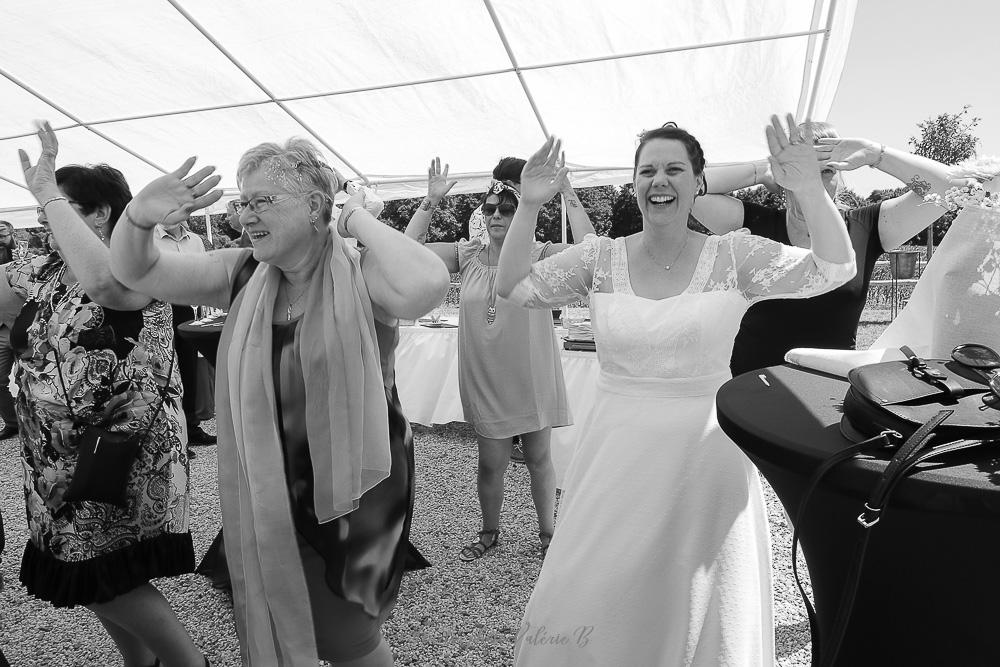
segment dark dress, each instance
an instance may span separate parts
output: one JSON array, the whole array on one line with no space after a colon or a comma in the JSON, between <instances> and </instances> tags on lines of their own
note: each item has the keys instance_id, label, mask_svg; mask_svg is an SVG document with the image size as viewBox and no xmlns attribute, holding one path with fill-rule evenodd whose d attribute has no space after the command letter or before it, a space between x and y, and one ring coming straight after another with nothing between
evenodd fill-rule
<instances>
[{"instance_id":1,"label":"dark dress","mask_svg":"<svg viewBox=\"0 0 1000 667\"><path fill-rule=\"evenodd\" d=\"M403 572L409 565L424 566L427 562L413 564L414 554L408 540L414 497L414 464L410 424L402 412L395 387L393 366L398 334L396 327L375 321L388 409L391 462L390 476L362 496L357 510L322 525L317 520L313 503L313 474L305 421L305 384L301 373L299 334L301 319L273 324L272 366L287 485L304 573L308 584L319 657L328 660L351 660L370 653L380 641L379 627L394 607ZM243 264L234 270L233 292L234 298L245 286L257 263L248 252Z\"/></svg>"},{"instance_id":2,"label":"dark dress","mask_svg":"<svg viewBox=\"0 0 1000 667\"><path fill-rule=\"evenodd\" d=\"M844 217L856 258L857 272L854 278L835 290L806 299L778 299L763 301L752 305L744 316L735 340L730 366L734 376L757 369L784 363L784 356L790 349L801 347L836 349L855 349L856 331L867 297L875 262L883 252L878 227L880 202L845 212ZM790 245L784 209L773 209L744 202L744 227L752 234Z\"/></svg>"}]
</instances>

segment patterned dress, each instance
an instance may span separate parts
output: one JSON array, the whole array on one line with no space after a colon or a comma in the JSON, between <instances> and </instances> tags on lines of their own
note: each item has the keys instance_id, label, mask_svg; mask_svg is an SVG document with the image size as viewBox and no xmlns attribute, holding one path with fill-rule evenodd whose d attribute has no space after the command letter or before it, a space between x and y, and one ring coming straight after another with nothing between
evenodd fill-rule
<instances>
[{"instance_id":1,"label":"patterned dress","mask_svg":"<svg viewBox=\"0 0 1000 667\"><path fill-rule=\"evenodd\" d=\"M176 363L168 379L172 355L171 311L167 304L155 301L140 311L115 311L92 302L78 283L64 285L65 266L56 255L11 263L5 268L12 290L27 301L11 333L16 355L17 410L23 449L26 509L30 540L25 549L20 578L30 593L59 607L105 602L154 578L176 575L194 570L193 548L189 531L188 462L180 438L180 386ZM74 474L80 425L95 424L123 433L145 433L160 401L162 385L169 380L165 400L128 476L126 507L96 502L65 502L63 498Z\"/></svg>"}]
</instances>

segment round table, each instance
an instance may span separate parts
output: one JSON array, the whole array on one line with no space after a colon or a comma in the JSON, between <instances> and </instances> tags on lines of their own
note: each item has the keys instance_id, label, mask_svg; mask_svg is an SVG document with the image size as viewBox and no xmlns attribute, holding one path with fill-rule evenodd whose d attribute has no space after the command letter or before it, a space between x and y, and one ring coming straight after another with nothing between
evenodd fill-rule
<instances>
[{"instance_id":1,"label":"round table","mask_svg":"<svg viewBox=\"0 0 1000 667\"><path fill-rule=\"evenodd\" d=\"M1000 551L1000 450L983 448L954 455L947 466L930 463L899 484L880 523L873 527L856 603L838 658L837 665L1000 665L1000 643L992 643L1000 624L1000 574L997 562ZM796 517L808 477L825 459L849 444L839 431L842 401L848 386L845 379L788 366L779 366L744 374L724 384L717 394L718 421L723 429L760 469L791 517ZM833 469L814 493L800 528L801 544L813 586L821 636L828 634L861 526L855 521L886 460L856 458Z\"/></svg>"},{"instance_id":2,"label":"round table","mask_svg":"<svg viewBox=\"0 0 1000 667\"><path fill-rule=\"evenodd\" d=\"M217 352L222 330L226 319L223 317L217 321L212 321L207 324L196 324L196 320L189 320L178 325L178 332L184 339L189 341L206 360L214 367L216 362Z\"/></svg>"}]
</instances>

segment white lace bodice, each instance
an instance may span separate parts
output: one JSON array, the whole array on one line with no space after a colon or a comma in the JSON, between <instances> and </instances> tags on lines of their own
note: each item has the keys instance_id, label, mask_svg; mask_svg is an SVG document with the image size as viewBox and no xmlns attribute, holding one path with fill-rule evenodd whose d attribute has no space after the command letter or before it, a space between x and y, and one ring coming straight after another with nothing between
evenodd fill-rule
<instances>
[{"instance_id":1,"label":"white lace bodice","mask_svg":"<svg viewBox=\"0 0 1000 667\"><path fill-rule=\"evenodd\" d=\"M688 287L681 294L658 301L634 295L629 277L625 239L589 236L581 243L534 264L530 273L516 288L509 299L527 307L552 308L570 303L591 294L591 316L600 365L604 372L635 377L692 378L727 372L734 339L746 309L756 301L771 298L804 298L830 291L854 276L854 262L836 265L816 257L809 251L764 239L742 231L707 238Z\"/></svg>"}]
</instances>

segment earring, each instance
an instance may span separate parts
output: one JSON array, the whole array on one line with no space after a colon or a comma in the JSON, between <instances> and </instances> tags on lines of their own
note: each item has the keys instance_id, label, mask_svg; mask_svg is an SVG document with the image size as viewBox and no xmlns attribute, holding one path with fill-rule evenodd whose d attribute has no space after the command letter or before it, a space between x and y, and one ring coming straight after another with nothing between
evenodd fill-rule
<instances>
[{"instance_id":1,"label":"earring","mask_svg":"<svg viewBox=\"0 0 1000 667\"><path fill-rule=\"evenodd\" d=\"M316 223L318 219L318 214L315 214L310 217L310 221L313 228L315 232L319 233L319 230L316 224Z\"/></svg>"},{"instance_id":2,"label":"earring","mask_svg":"<svg viewBox=\"0 0 1000 667\"><path fill-rule=\"evenodd\" d=\"M95 228L98 236L102 242L106 240L106 237L103 229L103 225L97 224L96 223Z\"/></svg>"}]
</instances>

